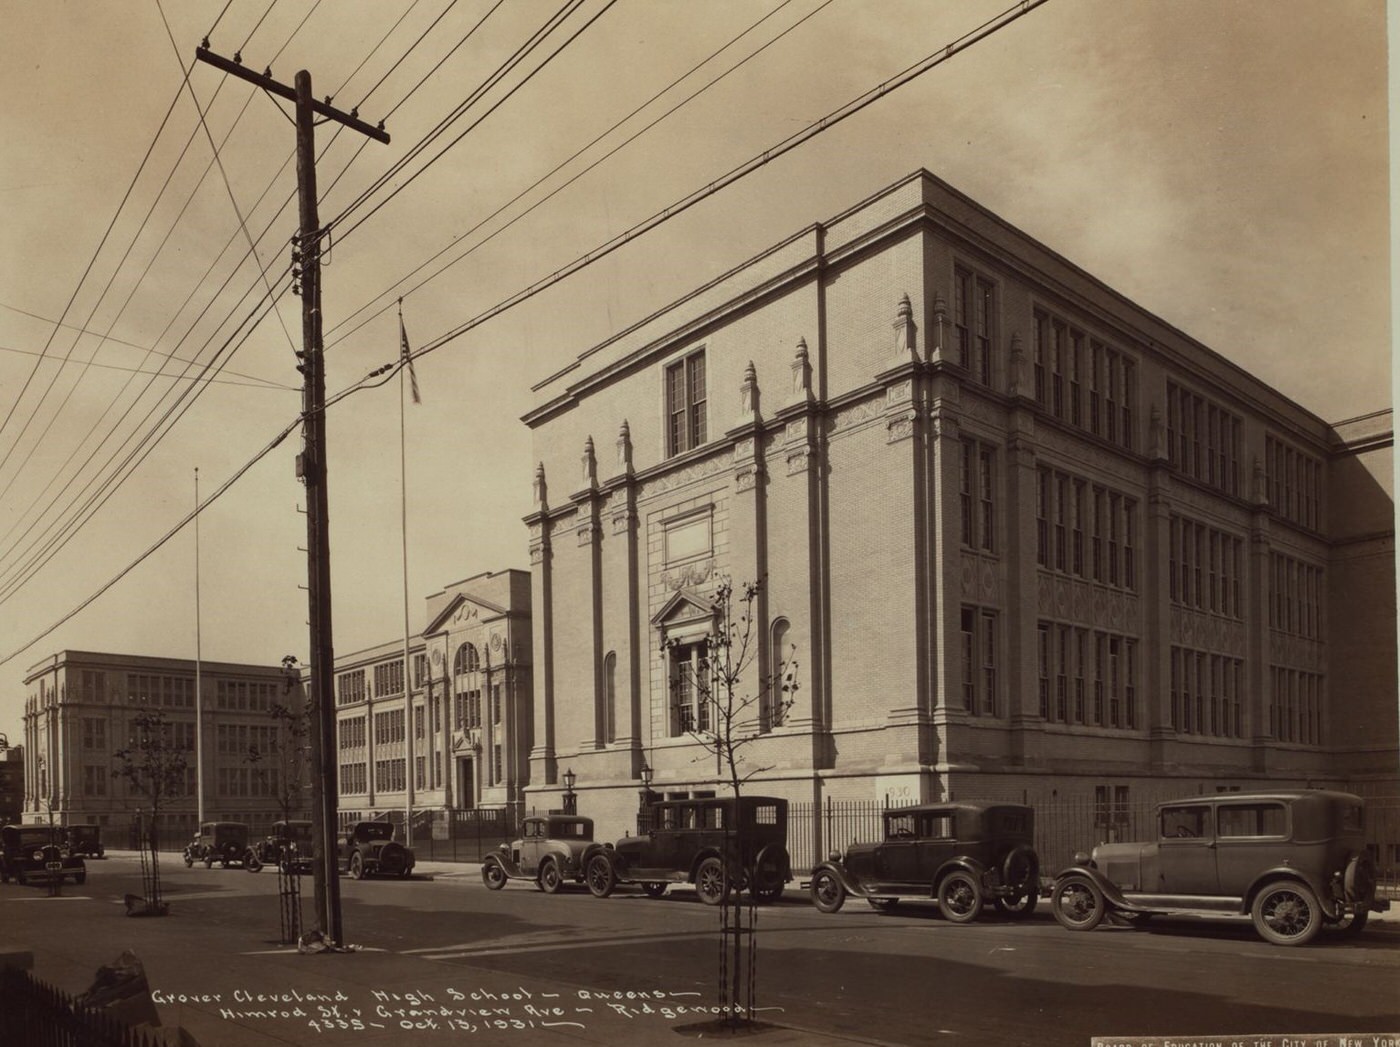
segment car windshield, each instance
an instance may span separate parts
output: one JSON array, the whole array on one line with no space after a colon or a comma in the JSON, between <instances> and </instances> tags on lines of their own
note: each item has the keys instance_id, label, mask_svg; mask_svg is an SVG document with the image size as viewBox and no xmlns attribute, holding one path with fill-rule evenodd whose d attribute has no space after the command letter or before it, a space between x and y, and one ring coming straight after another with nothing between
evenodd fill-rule
<instances>
[{"instance_id":1,"label":"car windshield","mask_svg":"<svg viewBox=\"0 0 1400 1047\"><path fill-rule=\"evenodd\" d=\"M58 838L58 833L55 829L52 834L48 828L21 829L19 836L19 846L28 848L43 846Z\"/></svg>"},{"instance_id":2,"label":"car windshield","mask_svg":"<svg viewBox=\"0 0 1400 1047\"><path fill-rule=\"evenodd\" d=\"M556 825L554 831L558 838L582 840L589 838L588 826L581 822L565 822Z\"/></svg>"},{"instance_id":3,"label":"car windshield","mask_svg":"<svg viewBox=\"0 0 1400 1047\"><path fill-rule=\"evenodd\" d=\"M276 834L291 840L311 840L311 823L283 823L278 826Z\"/></svg>"},{"instance_id":4,"label":"car windshield","mask_svg":"<svg viewBox=\"0 0 1400 1047\"><path fill-rule=\"evenodd\" d=\"M389 823L367 823L359 826L356 830L356 835L367 840L392 840L394 833L393 825Z\"/></svg>"}]
</instances>

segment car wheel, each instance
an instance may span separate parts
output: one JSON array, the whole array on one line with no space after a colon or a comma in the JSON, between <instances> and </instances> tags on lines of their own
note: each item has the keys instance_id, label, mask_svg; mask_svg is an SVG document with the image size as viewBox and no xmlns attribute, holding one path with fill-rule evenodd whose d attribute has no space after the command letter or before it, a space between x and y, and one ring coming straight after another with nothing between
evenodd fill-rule
<instances>
[{"instance_id":1,"label":"car wheel","mask_svg":"<svg viewBox=\"0 0 1400 1047\"><path fill-rule=\"evenodd\" d=\"M894 910L898 904L899 898L868 898L867 902L869 906L878 912L886 912Z\"/></svg>"},{"instance_id":2,"label":"car wheel","mask_svg":"<svg viewBox=\"0 0 1400 1047\"><path fill-rule=\"evenodd\" d=\"M1055 884L1051 897L1052 911L1057 921L1068 930L1087 931L1096 928L1106 916L1106 904L1102 893L1096 884L1087 878L1075 876Z\"/></svg>"},{"instance_id":3,"label":"car wheel","mask_svg":"<svg viewBox=\"0 0 1400 1047\"><path fill-rule=\"evenodd\" d=\"M598 852L590 858L586 867L585 877L589 890L595 897L604 898L610 896L616 886L617 876L612 860L606 852Z\"/></svg>"},{"instance_id":4,"label":"car wheel","mask_svg":"<svg viewBox=\"0 0 1400 1047\"><path fill-rule=\"evenodd\" d=\"M1312 940L1320 930L1322 923L1322 913L1314 894L1306 885L1296 881L1287 880L1270 883L1258 893L1251 908L1253 923L1260 936L1270 943L1280 945L1302 945Z\"/></svg>"},{"instance_id":5,"label":"car wheel","mask_svg":"<svg viewBox=\"0 0 1400 1047\"><path fill-rule=\"evenodd\" d=\"M184 862L187 868L192 867L194 860L189 854L184 854Z\"/></svg>"},{"instance_id":6,"label":"car wheel","mask_svg":"<svg viewBox=\"0 0 1400 1047\"><path fill-rule=\"evenodd\" d=\"M483 882L487 888L494 891L502 889L506 884L508 878L502 866L496 860L488 860L482 864L481 874Z\"/></svg>"},{"instance_id":7,"label":"car wheel","mask_svg":"<svg viewBox=\"0 0 1400 1047\"><path fill-rule=\"evenodd\" d=\"M363 880L365 876L364 864L360 852L356 852L350 857L349 870L351 877L357 880Z\"/></svg>"},{"instance_id":8,"label":"car wheel","mask_svg":"<svg viewBox=\"0 0 1400 1047\"><path fill-rule=\"evenodd\" d=\"M820 869L813 875L810 886L810 893L814 906L822 913L835 913L843 907L846 896L846 891L839 877L828 869Z\"/></svg>"},{"instance_id":9,"label":"car wheel","mask_svg":"<svg viewBox=\"0 0 1400 1047\"><path fill-rule=\"evenodd\" d=\"M562 886L563 879L557 863L552 860L546 860L541 865L538 878L541 890L548 894L555 894L559 892Z\"/></svg>"},{"instance_id":10,"label":"car wheel","mask_svg":"<svg viewBox=\"0 0 1400 1047\"><path fill-rule=\"evenodd\" d=\"M642 883L642 889L647 896L653 898L659 898L666 894L669 886L669 882L659 881Z\"/></svg>"},{"instance_id":11,"label":"car wheel","mask_svg":"<svg viewBox=\"0 0 1400 1047\"><path fill-rule=\"evenodd\" d=\"M709 857L702 861L696 871L694 879L697 894L703 903L711 906L721 904L728 889L727 879L722 861L716 857Z\"/></svg>"},{"instance_id":12,"label":"car wheel","mask_svg":"<svg viewBox=\"0 0 1400 1047\"><path fill-rule=\"evenodd\" d=\"M253 873L259 872L264 865L254 852L249 851L245 857L244 864L245 869Z\"/></svg>"},{"instance_id":13,"label":"car wheel","mask_svg":"<svg viewBox=\"0 0 1400 1047\"><path fill-rule=\"evenodd\" d=\"M955 871L946 876L939 885L938 894L938 903L944 918L951 922L966 923L973 921L979 916L983 905L982 893L977 882L970 874L960 871Z\"/></svg>"}]
</instances>

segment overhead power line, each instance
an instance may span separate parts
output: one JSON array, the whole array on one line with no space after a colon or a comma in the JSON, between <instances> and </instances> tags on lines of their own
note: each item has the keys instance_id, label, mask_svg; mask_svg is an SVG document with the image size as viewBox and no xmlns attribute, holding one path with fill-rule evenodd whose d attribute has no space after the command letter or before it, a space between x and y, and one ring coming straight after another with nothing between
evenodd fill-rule
<instances>
[{"instance_id":1,"label":"overhead power line","mask_svg":"<svg viewBox=\"0 0 1400 1047\"><path fill-rule=\"evenodd\" d=\"M1048 0L1022 0L897 75L866 92L704 186L688 194L666 208L499 303L421 346L395 365L399 367L435 351L488 320L528 300L544 290L613 252L808 141L1020 18ZM355 390L352 385L327 403L332 403Z\"/></svg>"},{"instance_id":2,"label":"overhead power line","mask_svg":"<svg viewBox=\"0 0 1400 1047\"><path fill-rule=\"evenodd\" d=\"M912 66L698 190L550 275L409 353L402 354L395 363L325 399L324 410L361 391L381 386L409 362L433 352L489 319L509 309L603 257L651 229L831 127L1045 3L1047 0L1023 0ZM20 647L0 658L0 665L9 662L82 611L182 529L204 507L212 502L302 423L300 416L206 500L142 555L67 614Z\"/></svg>"},{"instance_id":3,"label":"overhead power line","mask_svg":"<svg viewBox=\"0 0 1400 1047\"><path fill-rule=\"evenodd\" d=\"M788 35L835 1L826 0L817 7L662 113L485 237L473 244L402 293L399 297L408 297L503 233L630 144ZM417 274L465 238L481 229L609 135L790 4L792 0L787 1L770 11L569 156L494 211L454 238L440 250L403 276L332 328L333 333L352 321L379 299L396 291L404 281ZM328 350L349 337L393 306L391 300L329 343Z\"/></svg>"}]
</instances>

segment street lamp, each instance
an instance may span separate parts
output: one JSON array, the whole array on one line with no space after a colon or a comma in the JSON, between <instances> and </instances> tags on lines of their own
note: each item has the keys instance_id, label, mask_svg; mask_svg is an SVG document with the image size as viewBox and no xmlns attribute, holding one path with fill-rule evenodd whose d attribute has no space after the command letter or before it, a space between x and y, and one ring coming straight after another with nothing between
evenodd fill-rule
<instances>
[{"instance_id":1,"label":"street lamp","mask_svg":"<svg viewBox=\"0 0 1400 1047\"><path fill-rule=\"evenodd\" d=\"M563 797L564 805L564 814L573 815L577 814L577 799L573 788L576 781L576 774L567 768L562 777L565 789Z\"/></svg>"},{"instance_id":2,"label":"street lamp","mask_svg":"<svg viewBox=\"0 0 1400 1047\"><path fill-rule=\"evenodd\" d=\"M637 818L637 826L639 835L649 832L649 825L648 808L651 797L651 786L654 771L644 760L639 772L643 787L639 792L639 808Z\"/></svg>"}]
</instances>

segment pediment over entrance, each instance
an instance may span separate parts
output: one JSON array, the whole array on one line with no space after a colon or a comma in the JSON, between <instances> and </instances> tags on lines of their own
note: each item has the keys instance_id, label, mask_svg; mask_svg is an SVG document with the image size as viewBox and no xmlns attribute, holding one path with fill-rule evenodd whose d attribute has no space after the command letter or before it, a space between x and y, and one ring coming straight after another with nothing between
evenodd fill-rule
<instances>
[{"instance_id":1,"label":"pediment over entrance","mask_svg":"<svg viewBox=\"0 0 1400 1047\"><path fill-rule=\"evenodd\" d=\"M681 589L673 594L651 619L651 624L667 639L686 640L711 633L716 625L717 609L711 599L691 590Z\"/></svg>"}]
</instances>

